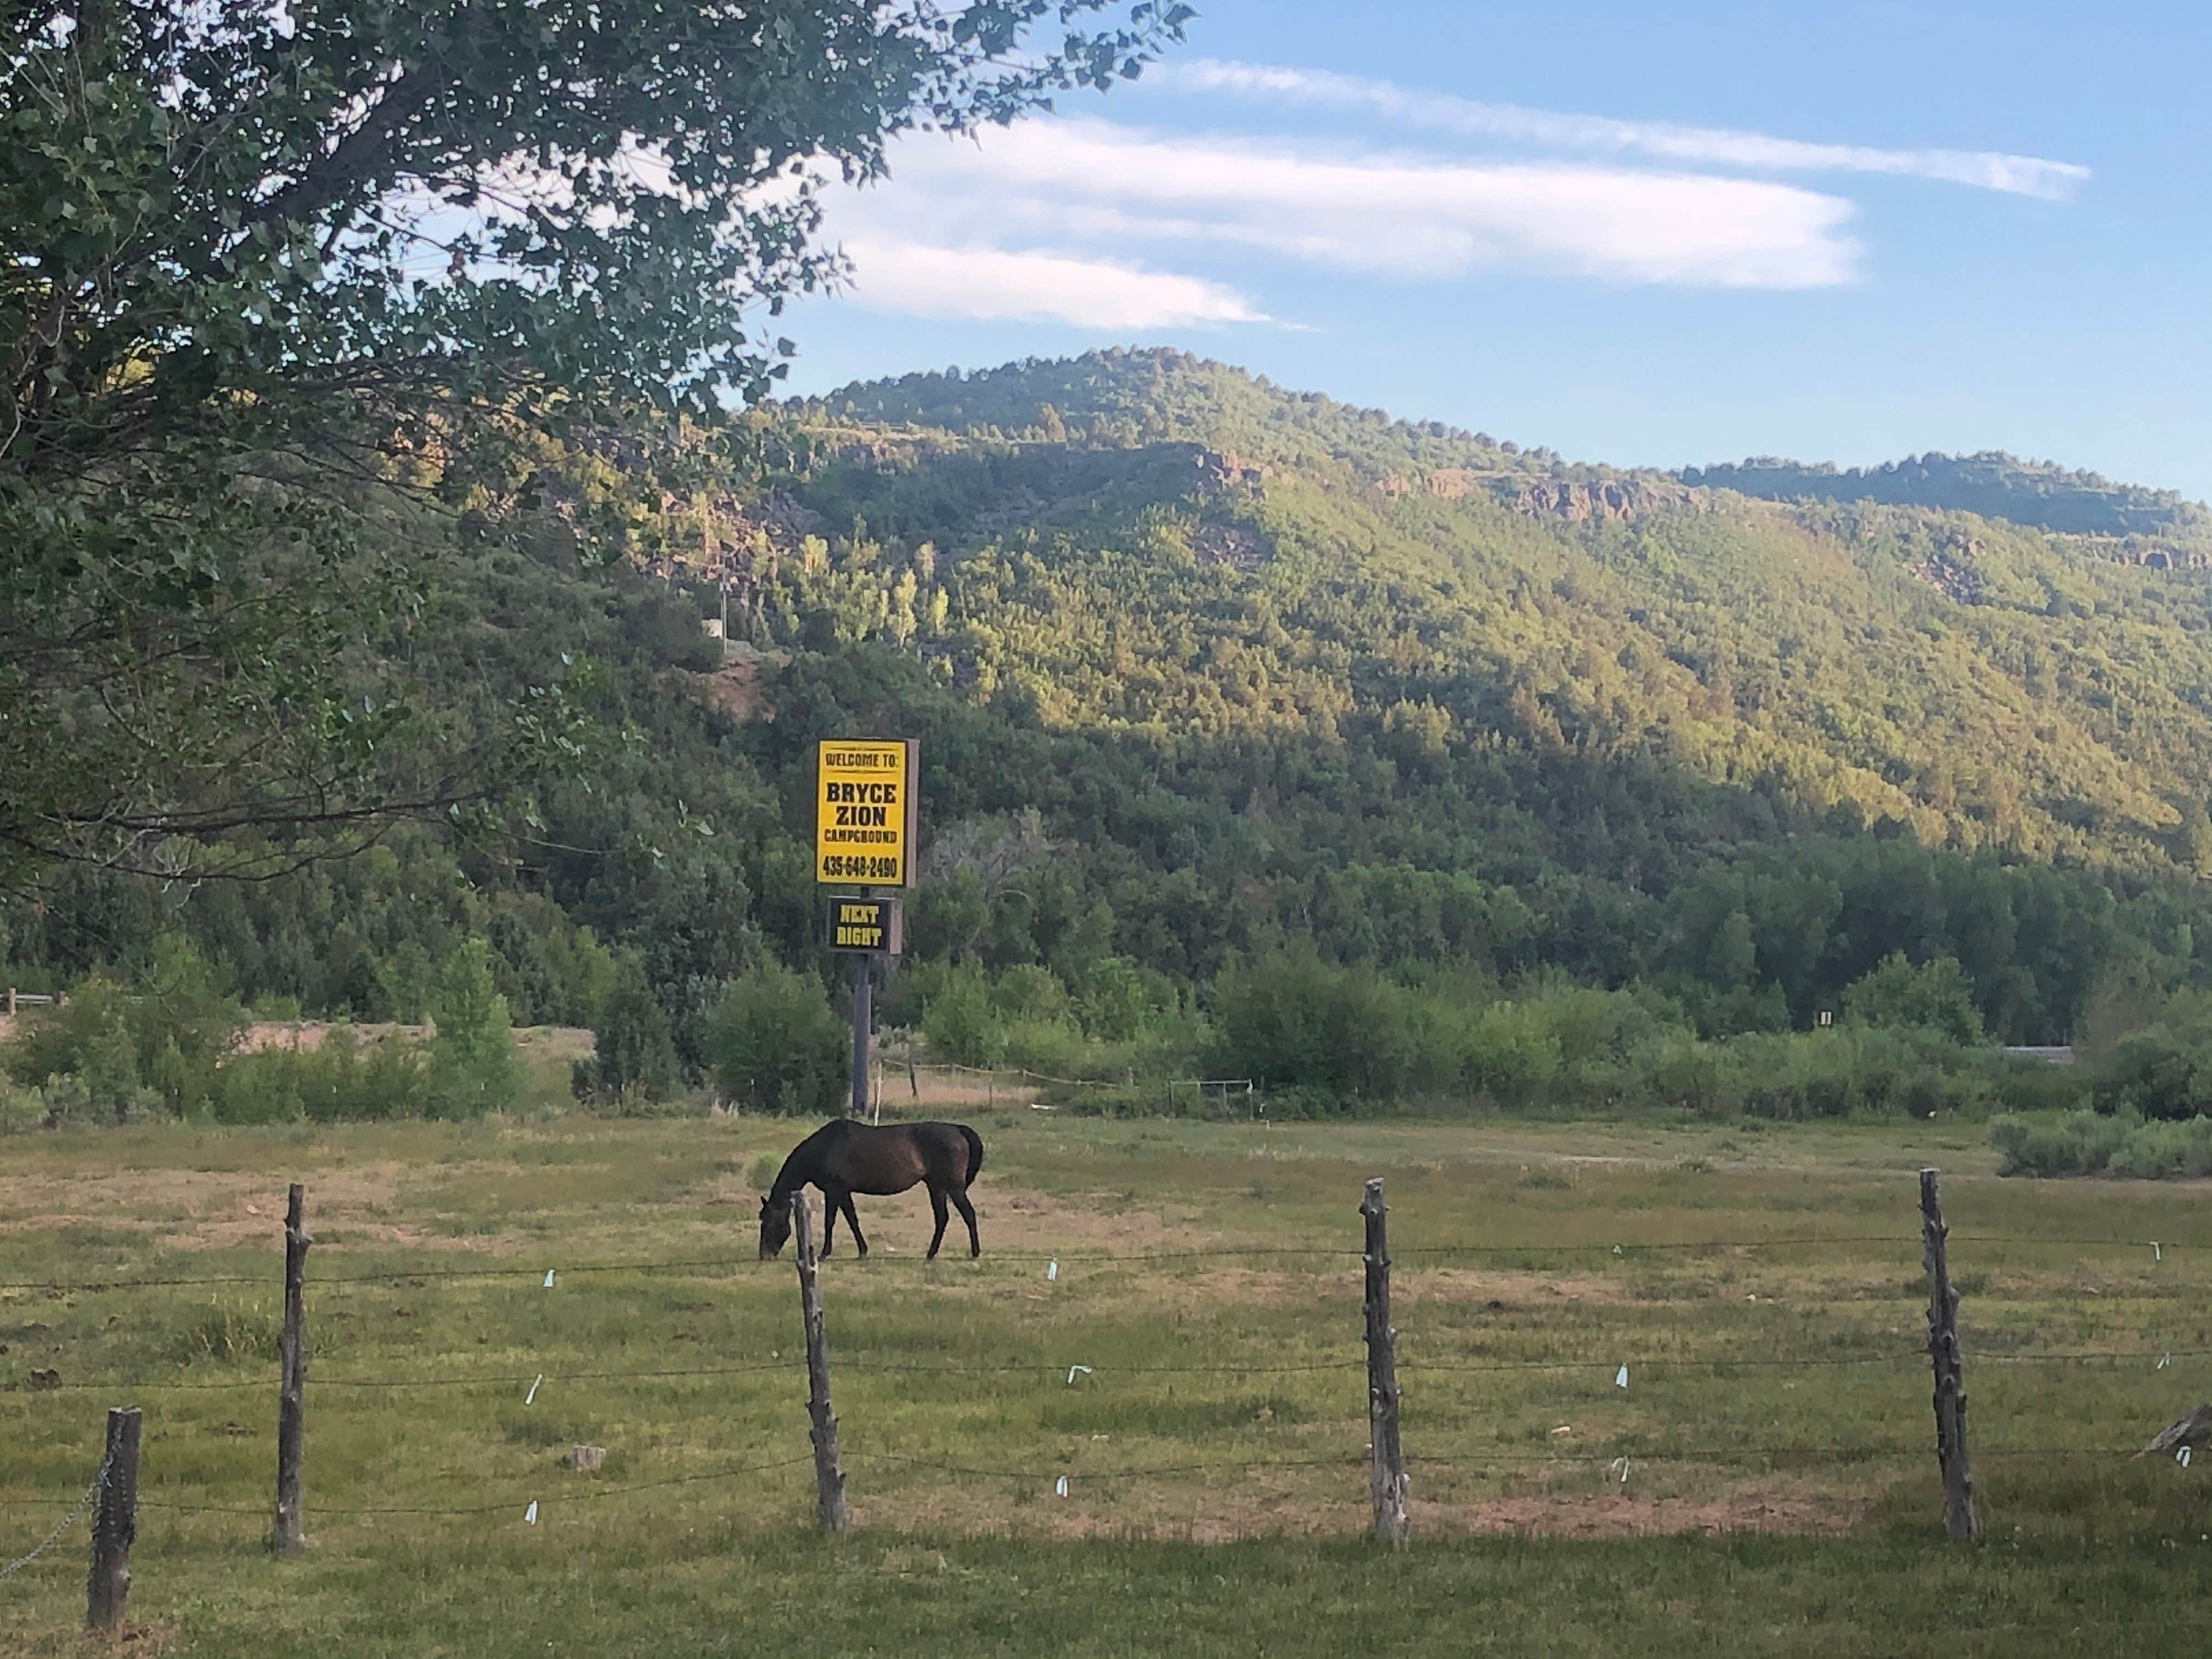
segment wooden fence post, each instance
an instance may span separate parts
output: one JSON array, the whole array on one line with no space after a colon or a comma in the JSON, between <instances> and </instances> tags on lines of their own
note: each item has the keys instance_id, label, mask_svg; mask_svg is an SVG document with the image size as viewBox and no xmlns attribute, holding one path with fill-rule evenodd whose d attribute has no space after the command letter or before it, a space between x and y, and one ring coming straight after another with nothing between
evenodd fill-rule
<instances>
[{"instance_id":1,"label":"wooden fence post","mask_svg":"<svg viewBox=\"0 0 2212 1659\"><path fill-rule=\"evenodd\" d=\"M129 1553L134 1537L142 1419L139 1407L111 1408L107 1416L102 1480L94 1510L86 1618L88 1631L113 1633L123 1626L131 1579Z\"/></svg>"},{"instance_id":2,"label":"wooden fence post","mask_svg":"<svg viewBox=\"0 0 2212 1659\"><path fill-rule=\"evenodd\" d=\"M802 1188L793 1198L796 1261L801 1300L810 1389L808 1405L817 1485L819 1524L823 1531L835 1534L843 1532L850 1522L837 1447L837 1426L832 1407L823 1315L818 1281L818 1264L811 1200Z\"/></svg>"},{"instance_id":3,"label":"wooden fence post","mask_svg":"<svg viewBox=\"0 0 2212 1659\"><path fill-rule=\"evenodd\" d=\"M1920 1171L1920 1202L1923 1237L1923 1256L1929 1289L1929 1350L1933 1372L1936 1449L1943 1485L1946 1525L1953 1539L1972 1539L1978 1530L1966 1440L1966 1404L1956 1330L1958 1297L1948 1274L1945 1227L1941 1212L1936 1169Z\"/></svg>"},{"instance_id":4,"label":"wooden fence post","mask_svg":"<svg viewBox=\"0 0 2212 1659\"><path fill-rule=\"evenodd\" d=\"M1370 1392L1370 1491L1375 1537L1393 1546L1404 1546L1408 1537L1407 1486L1400 1435L1400 1393L1395 1374L1395 1331L1390 1323L1390 1260L1388 1253L1382 1179L1368 1180L1360 1209L1364 1221L1365 1326Z\"/></svg>"},{"instance_id":5,"label":"wooden fence post","mask_svg":"<svg viewBox=\"0 0 2212 1659\"><path fill-rule=\"evenodd\" d=\"M311 1240L304 1227L304 1187L298 1182L289 1186L285 1227L285 1281L283 1320L279 1342L280 1376L276 1498L271 1547L282 1554L295 1554L304 1545L304 1521L301 1497L301 1469L304 1441L303 1399L307 1357L304 1344L304 1285L306 1260Z\"/></svg>"}]
</instances>

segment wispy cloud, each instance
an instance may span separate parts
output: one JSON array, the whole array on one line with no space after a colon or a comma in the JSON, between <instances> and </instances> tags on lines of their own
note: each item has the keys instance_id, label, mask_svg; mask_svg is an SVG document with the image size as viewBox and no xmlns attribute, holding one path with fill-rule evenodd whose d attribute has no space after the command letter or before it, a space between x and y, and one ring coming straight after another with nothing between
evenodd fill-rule
<instances>
[{"instance_id":1,"label":"wispy cloud","mask_svg":"<svg viewBox=\"0 0 2212 1659\"><path fill-rule=\"evenodd\" d=\"M1818 171L1911 176L2052 199L2066 199L2091 175L2089 168L2074 163L1993 151L1887 148L1807 142L1748 131L1548 112L1407 88L1389 82L1319 70L1206 59L1168 64L1146 77L1149 83L1374 114L1414 128L1519 142L1549 149L1647 156L1671 162L1767 171Z\"/></svg>"},{"instance_id":2,"label":"wispy cloud","mask_svg":"<svg viewBox=\"0 0 2212 1659\"><path fill-rule=\"evenodd\" d=\"M1232 245L1297 264L1416 279L1450 279L1486 268L1571 275L1619 283L1802 289L1851 281L1860 250L1844 228L1856 210L1847 200L1775 181L1559 162L1477 164L1426 156L1316 149L1279 140L1170 137L1101 120L1029 120L974 143L915 137L895 150L890 184L854 193L833 207L831 224L854 257L860 295L938 314L1052 316L1097 325L1121 319L1115 307L1218 322L1259 320L1261 309L1224 287L1126 264L1132 246ZM1000 251L1017 245L1053 252Z\"/></svg>"},{"instance_id":3,"label":"wispy cloud","mask_svg":"<svg viewBox=\"0 0 2212 1659\"><path fill-rule=\"evenodd\" d=\"M1066 252L1011 251L983 246L945 246L863 233L846 240L843 246L856 270L852 296L861 303L916 315L966 319L1042 319L1098 328L1147 329L1172 325L1260 322L1268 320L1232 289L1203 279Z\"/></svg>"}]
</instances>

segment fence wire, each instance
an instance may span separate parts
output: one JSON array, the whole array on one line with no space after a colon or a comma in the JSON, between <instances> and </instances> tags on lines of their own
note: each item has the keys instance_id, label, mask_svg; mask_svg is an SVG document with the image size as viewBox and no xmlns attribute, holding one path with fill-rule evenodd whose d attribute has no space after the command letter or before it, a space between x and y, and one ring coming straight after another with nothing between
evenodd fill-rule
<instances>
[{"instance_id":1,"label":"fence wire","mask_svg":"<svg viewBox=\"0 0 2212 1659\"><path fill-rule=\"evenodd\" d=\"M1624 1362L1645 1376L1685 1371L1723 1373L1738 1370L1826 1370L1926 1363L1924 1346L1862 1354L1805 1356L1743 1355L1646 1357L1630 1345L1620 1345L1617 1353L1604 1358L1514 1359L1400 1358L1396 1368L1400 1374L1443 1378L1522 1373L1608 1375ZM1121 1378L1161 1376L1259 1377L1362 1371L1367 1361L1356 1357L1285 1363L1118 1364L1111 1361L1020 1360L986 1363L889 1360L841 1352L835 1364L839 1373L898 1376L1051 1376L1079 1371L1092 1388ZM775 1373L804 1375L803 1359L794 1358L708 1365L427 1376L313 1376L311 1388L390 1392L477 1389L514 1389L608 1382L680 1381ZM0 1387L0 1394L236 1392L274 1386L268 1376L226 1378L99 1378ZM2152 1364L2158 1370L2174 1361L2212 1357L2212 1346L2011 1352L1969 1349L1974 1362L2019 1365Z\"/></svg>"},{"instance_id":2,"label":"fence wire","mask_svg":"<svg viewBox=\"0 0 2212 1659\"><path fill-rule=\"evenodd\" d=\"M1929 1446L1810 1444L1655 1448L1617 1441L1599 1449L1409 1449L1407 1463L1436 1468L1576 1467L1636 1465L1811 1462L1859 1464L1927 1458ZM1747 1238L1410 1244L1390 1254L1411 1272L1427 1261L1598 1255L1620 1260L1848 1247L1918 1253L1917 1234L1781 1233ZM1644 1374L1870 1367L1925 1362L1923 1347L1858 1353L1644 1356L1625 1343L1607 1360L1404 1356L1397 1368L1404 1375L1437 1378L1523 1372L1608 1374L1623 1360ZM1088 1388L1151 1376L1259 1377L1364 1370L1365 1358L1353 1356L1272 1363L1077 1364L1042 1359L936 1362L878 1358L863 1352L837 1354L839 1372L902 1377L1029 1376L1086 1375ZM1198 1475L1252 1475L1364 1465L1364 1452L1291 1458L1219 1456L1118 1468L1086 1468L1073 1462L1022 1469L866 1449L847 1452L848 1463L914 1468L959 1478L1094 1486ZM313 1377L312 1389L381 1392L529 1387L716 1378L767 1373L805 1375L799 1357L700 1365L416 1376L358 1375ZM313 1279L310 1290L523 1280L578 1276L727 1272L760 1266L753 1254L525 1266L362 1268ZM314 1514L334 1518L458 1518L510 1514L660 1489L732 1480L809 1462L805 1452L710 1470L466 1504L312 1504ZM983 1266L1121 1265L1305 1259L1336 1264L1363 1260L1358 1248L1295 1243L1167 1250L994 1252ZM250 1285L276 1291L281 1274L224 1273L77 1281L0 1281L0 1290L69 1296L143 1289ZM2024 1352L1969 1349L1974 1362L2026 1366L2168 1363L2212 1356L2212 1346ZM272 1386L268 1376L42 1382L4 1392L115 1393L253 1389ZM2212 1249L2196 1241L1953 1233L1953 1247L1996 1246L2169 1252ZM2114 1459L2142 1456L2142 1447L1974 1445L1976 1459ZM94 1503L109 1474L105 1462L85 1491L33 1551L0 1569L2 1582L48 1553ZM141 1507L188 1515L266 1516L268 1505L201 1503L146 1495ZM1785 1299L1789 1310L1869 1305L1870 1297ZM874 1265L908 1266L921 1256L875 1255ZM1638 1305L1709 1299L1644 1298Z\"/></svg>"},{"instance_id":3,"label":"fence wire","mask_svg":"<svg viewBox=\"0 0 2212 1659\"><path fill-rule=\"evenodd\" d=\"M1805 1234L1711 1239L1462 1243L1401 1245L1391 1251L1392 1259L1516 1256L1536 1258L1595 1253L1624 1258L1680 1253L1876 1245L1917 1253L1923 1243L1918 1234ZM317 1276L313 1288L447 1281L541 1279L549 1269L567 1275L728 1271L761 1266L757 1253L668 1259L639 1259L523 1266L377 1268ZM1175 1250L1111 1251L994 1250L978 1262L957 1257L947 1266L988 1267L997 1264L1142 1264L1194 1261L1299 1258L1357 1261L1364 1253L1352 1247L1291 1243L1279 1245L1240 1245ZM50 1279L0 1281L0 1290L77 1295L144 1289L247 1285L281 1288L279 1274L234 1273L65 1281ZM1952 1247L1990 1245L2113 1249L2184 1252L2212 1250L2212 1244L2193 1241L2063 1236L1978 1235L1953 1231L1947 1236ZM920 1255L876 1252L867 1258L872 1267L927 1264Z\"/></svg>"},{"instance_id":4,"label":"fence wire","mask_svg":"<svg viewBox=\"0 0 2212 1659\"><path fill-rule=\"evenodd\" d=\"M0 1582L3 1582L38 1559L55 1545L91 1504L105 1486L110 1468L110 1462L105 1456L84 1492L43 1540L28 1553L0 1568Z\"/></svg>"}]
</instances>

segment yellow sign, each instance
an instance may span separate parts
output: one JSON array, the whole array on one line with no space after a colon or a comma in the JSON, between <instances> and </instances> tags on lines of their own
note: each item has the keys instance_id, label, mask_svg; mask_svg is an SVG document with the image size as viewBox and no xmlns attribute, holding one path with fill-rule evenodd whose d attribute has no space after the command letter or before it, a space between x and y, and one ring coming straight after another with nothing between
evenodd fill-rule
<instances>
[{"instance_id":1,"label":"yellow sign","mask_svg":"<svg viewBox=\"0 0 2212 1659\"><path fill-rule=\"evenodd\" d=\"M829 943L835 951L898 953L902 948L901 906L896 898L837 898L829 902Z\"/></svg>"},{"instance_id":2,"label":"yellow sign","mask_svg":"<svg viewBox=\"0 0 2212 1659\"><path fill-rule=\"evenodd\" d=\"M914 741L842 741L821 742L817 754L817 882L896 886L914 885L914 854L917 837L915 781L918 746Z\"/></svg>"}]
</instances>

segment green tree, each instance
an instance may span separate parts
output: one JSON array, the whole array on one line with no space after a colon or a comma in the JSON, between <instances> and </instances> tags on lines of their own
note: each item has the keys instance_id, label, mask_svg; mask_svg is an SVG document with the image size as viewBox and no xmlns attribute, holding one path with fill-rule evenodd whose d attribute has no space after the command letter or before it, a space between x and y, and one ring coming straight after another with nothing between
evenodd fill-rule
<instances>
[{"instance_id":1,"label":"green tree","mask_svg":"<svg viewBox=\"0 0 2212 1659\"><path fill-rule=\"evenodd\" d=\"M743 6L647 0L295 0L292 3L55 0L0 13L0 848L18 862L64 855L173 867L184 838L477 799L546 754L547 709L526 703L491 751L442 759L359 653L419 602L421 560L398 538L366 554L362 519L395 489L480 516L531 482L532 426L573 430L634 408L712 421L771 386L792 346L758 325L841 269L816 238L824 181L880 176L889 137L915 127L962 132L1036 108L1063 88L1111 86L1180 35L1188 7L1135 3L1119 24L1040 46L1031 26L1103 10L1109 0L762 0Z\"/></svg>"},{"instance_id":2,"label":"green tree","mask_svg":"<svg viewBox=\"0 0 2212 1659\"><path fill-rule=\"evenodd\" d=\"M508 1002L497 988L489 947L482 939L470 939L444 964L431 1010L435 1025L424 1080L432 1115L466 1117L512 1109L521 1097L522 1072L514 1043Z\"/></svg>"},{"instance_id":3,"label":"green tree","mask_svg":"<svg viewBox=\"0 0 2212 1659\"><path fill-rule=\"evenodd\" d=\"M837 1113L849 1085L849 1030L835 1012L817 980L769 961L734 979L708 1021L705 1046L717 1083L726 1097L756 1109L803 1115Z\"/></svg>"},{"instance_id":4,"label":"green tree","mask_svg":"<svg viewBox=\"0 0 2212 1659\"><path fill-rule=\"evenodd\" d=\"M1892 953L1871 972L1846 988L1843 1002L1849 1023L1875 1027L1919 1027L1931 1029L1960 1043L1980 1043L1986 1036L1972 983L1955 957L1942 957L1916 966L1903 953Z\"/></svg>"},{"instance_id":5,"label":"green tree","mask_svg":"<svg viewBox=\"0 0 2212 1659\"><path fill-rule=\"evenodd\" d=\"M950 967L929 999L923 1017L922 1030L932 1058L956 1065L985 1067L995 1066L1005 1056L1009 1034L993 1002L989 987L981 968L962 963Z\"/></svg>"},{"instance_id":6,"label":"green tree","mask_svg":"<svg viewBox=\"0 0 2212 1659\"><path fill-rule=\"evenodd\" d=\"M668 1015L640 972L625 969L605 999L604 1010L594 1026L594 1052L592 1059L575 1064L578 1092L615 1097L633 1090L650 1101L663 1098L678 1085L679 1069Z\"/></svg>"}]
</instances>

